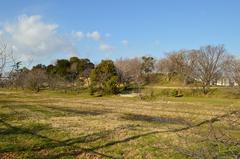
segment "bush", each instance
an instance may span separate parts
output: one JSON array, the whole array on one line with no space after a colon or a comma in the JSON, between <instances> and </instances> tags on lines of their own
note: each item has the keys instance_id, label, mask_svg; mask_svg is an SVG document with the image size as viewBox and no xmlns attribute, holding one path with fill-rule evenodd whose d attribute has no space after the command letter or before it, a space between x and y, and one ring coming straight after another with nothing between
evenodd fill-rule
<instances>
[{"instance_id":1,"label":"bush","mask_svg":"<svg viewBox=\"0 0 240 159\"><path fill-rule=\"evenodd\" d=\"M118 86L117 88L118 81L118 76L112 76L111 78L104 83L104 92L107 94L117 94L118 92Z\"/></svg>"},{"instance_id":2,"label":"bush","mask_svg":"<svg viewBox=\"0 0 240 159\"><path fill-rule=\"evenodd\" d=\"M172 90L171 91L171 96L172 96L176 97L178 94L178 90L174 89Z\"/></svg>"},{"instance_id":3,"label":"bush","mask_svg":"<svg viewBox=\"0 0 240 159\"><path fill-rule=\"evenodd\" d=\"M100 64L95 67L97 68L93 69L93 70L90 77L91 81L90 91L91 95L98 94L104 95L107 94L115 94L119 92L118 89L119 78L115 67L113 61L109 60L102 60Z\"/></svg>"},{"instance_id":4,"label":"bush","mask_svg":"<svg viewBox=\"0 0 240 159\"><path fill-rule=\"evenodd\" d=\"M173 89L171 92L171 96L176 97L182 97L183 95L179 90Z\"/></svg>"}]
</instances>

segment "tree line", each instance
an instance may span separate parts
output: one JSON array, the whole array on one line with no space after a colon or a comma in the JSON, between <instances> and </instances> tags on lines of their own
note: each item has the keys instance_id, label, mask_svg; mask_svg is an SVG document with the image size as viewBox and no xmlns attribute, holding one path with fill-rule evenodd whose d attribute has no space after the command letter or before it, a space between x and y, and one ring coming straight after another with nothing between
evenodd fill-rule
<instances>
[{"instance_id":1,"label":"tree line","mask_svg":"<svg viewBox=\"0 0 240 159\"><path fill-rule=\"evenodd\" d=\"M69 59L58 59L55 63L46 66L41 64L35 65L31 69L21 66L21 62L15 62L15 60L6 61L10 54L7 45L3 45L0 50L0 59L1 87L12 87L26 89L30 89L38 92L42 89L62 89L70 88L75 89L88 88L91 94L99 96L107 94L116 94L128 90L134 89L140 93L142 87L157 80L158 75L166 76L170 80L174 75L178 75L183 81L184 85L195 84L201 87L204 94L207 94L212 86L216 84L217 80L225 76L236 83L240 86L240 60L227 52L223 45L212 46L210 45L202 47L198 49L186 50L181 50L167 53L164 58L159 59L149 56L130 58L121 58L114 61L112 60L102 60L99 64L95 64L86 58L72 57ZM11 63L11 69L6 70L6 63Z\"/></svg>"}]
</instances>

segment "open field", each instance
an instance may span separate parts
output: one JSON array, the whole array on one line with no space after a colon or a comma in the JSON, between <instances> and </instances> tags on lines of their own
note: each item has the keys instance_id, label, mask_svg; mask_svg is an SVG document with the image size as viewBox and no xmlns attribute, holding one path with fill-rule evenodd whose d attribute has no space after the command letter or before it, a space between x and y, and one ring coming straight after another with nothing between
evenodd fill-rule
<instances>
[{"instance_id":1,"label":"open field","mask_svg":"<svg viewBox=\"0 0 240 159\"><path fill-rule=\"evenodd\" d=\"M104 158L191 158L206 152L210 155L216 154L218 158L231 158L231 156L238 156L240 152L239 144L240 136L239 114L240 106L240 100L236 99L200 98L193 97L173 98L169 98L165 97L154 101L142 101L137 98L120 97L116 96L96 98L80 95L69 95L51 92L42 92L35 94L30 92L12 91L1 90L0 93L0 158ZM222 140L217 140L220 133L226 133L236 144L220 142L227 139L222 135ZM214 139L206 135L213 130L217 130ZM189 152L196 152L195 156ZM206 142L205 138L209 138Z\"/></svg>"}]
</instances>

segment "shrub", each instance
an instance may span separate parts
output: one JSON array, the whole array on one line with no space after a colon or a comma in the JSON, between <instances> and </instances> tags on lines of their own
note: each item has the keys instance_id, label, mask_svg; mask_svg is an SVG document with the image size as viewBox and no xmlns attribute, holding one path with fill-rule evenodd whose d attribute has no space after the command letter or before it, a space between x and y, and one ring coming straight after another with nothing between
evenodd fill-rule
<instances>
[{"instance_id":1,"label":"shrub","mask_svg":"<svg viewBox=\"0 0 240 159\"><path fill-rule=\"evenodd\" d=\"M176 97L182 97L183 95L180 91L180 90L173 89L171 92L171 96Z\"/></svg>"},{"instance_id":2,"label":"shrub","mask_svg":"<svg viewBox=\"0 0 240 159\"><path fill-rule=\"evenodd\" d=\"M109 60L102 60L100 64L96 66L95 70L94 68L90 76L91 81L90 92L93 95L97 93L102 95L107 94L114 94L118 93L118 88L119 78L115 67L113 61Z\"/></svg>"},{"instance_id":3,"label":"shrub","mask_svg":"<svg viewBox=\"0 0 240 159\"><path fill-rule=\"evenodd\" d=\"M107 94L117 94L118 92L118 86L117 88L118 81L118 76L112 76L111 78L104 83L104 92Z\"/></svg>"}]
</instances>

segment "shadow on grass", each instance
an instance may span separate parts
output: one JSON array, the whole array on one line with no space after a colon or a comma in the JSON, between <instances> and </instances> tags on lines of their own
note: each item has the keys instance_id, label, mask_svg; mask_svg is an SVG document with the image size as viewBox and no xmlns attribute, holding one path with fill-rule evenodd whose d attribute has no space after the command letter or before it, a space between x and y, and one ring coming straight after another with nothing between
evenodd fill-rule
<instances>
[{"instance_id":1,"label":"shadow on grass","mask_svg":"<svg viewBox=\"0 0 240 159\"><path fill-rule=\"evenodd\" d=\"M126 114L121 118L125 120L138 121L148 122L157 123L161 123L165 124L163 123L170 124L182 124L186 125L185 124L189 125L189 122L185 121L184 119L178 118L172 118L164 117L152 116L137 114Z\"/></svg>"},{"instance_id":2,"label":"shadow on grass","mask_svg":"<svg viewBox=\"0 0 240 159\"><path fill-rule=\"evenodd\" d=\"M20 146L17 144L12 143L10 142L12 138L13 139L18 138L18 140L22 138L23 141L25 139L22 137L30 136L31 138L33 137L39 139L43 142L43 141L49 143L56 143L59 141L50 138L46 136L40 135L40 131L52 129L47 125L40 124L36 124L25 126L14 126L8 122L0 118L0 125L2 125L6 128L1 128L0 131L0 135L5 141L10 143L5 146L0 147L0 157L1 159L1 154L5 153L20 152L27 151L31 148L29 148L25 146Z\"/></svg>"},{"instance_id":3,"label":"shadow on grass","mask_svg":"<svg viewBox=\"0 0 240 159\"><path fill-rule=\"evenodd\" d=\"M92 109L86 110L88 109L83 110L75 108L75 109L70 107L54 106L44 106L42 107L53 109L51 110L63 112L64 114L69 115L94 115L92 116L98 115L100 115L111 112L108 110L102 110Z\"/></svg>"},{"instance_id":4,"label":"shadow on grass","mask_svg":"<svg viewBox=\"0 0 240 159\"><path fill-rule=\"evenodd\" d=\"M61 153L53 154L48 154L45 156L40 156L37 158L57 158L67 156L77 156L81 154L92 154L95 156L107 158L116 158L114 157L97 152L94 150L98 150L95 148L82 148L76 145L77 144L84 144L97 141L98 140L103 139L109 136L110 134L123 129L129 129L135 126L130 125L118 127L112 130L101 131L99 132L86 135L75 138L64 140L62 141L53 139L43 135L39 135L40 131L52 129L49 126L45 125L36 125L32 127L14 126L6 121L0 118L0 124L4 125L7 128L3 129L0 129L0 134L1 136L8 135L29 135L33 137L35 137L42 141L45 141L41 144L36 144L30 147L26 147L12 144L12 146L8 147L1 147L0 150L0 157L2 153L23 152L29 152L36 153L42 150L50 150L56 148L63 147L67 150Z\"/></svg>"},{"instance_id":5,"label":"shadow on grass","mask_svg":"<svg viewBox=\"0 0 240 159\"><path fill-rule=\"evenodd\" d=\"M19 117L19 119L26 119L27 117L22 111L20 112L16 111L19 110L26 109L31 111L32 112L41 113L41 114L49 117L70 116L87 115L91 115L93 116L105 114L110 112L110 110L106 110L88 109L83 109L67 107L57 106L38 105L34 105L18 104L14 103L16 104L13 104L1 106L1 108L7 108L11 110L11 112L8 116L8 114L0 114L0 117L3 118L10 118L8 119L15 117L15 118Z\"/></svg>"},{"instance_id":6,"label":"shadow on grass","mask_svg":"<svg viewBox=\"0 0 240 159\"><path fill-rule=\"evenodd\" d=\"M141 136L135 137L135 136L132 138L127 138L127 140L116 141L106 143L106 144L90 148L80 148L78 147L74 149L69 151L47 156L47 158L58 158L66 156L78 156L82 154L87 153L93 154L96 156L92 158L97 158L101 157L107 158L121 158L119 157L115 157L97 152L96 150L106 147L112 146L116 144L121 143L127 142L133 139L138 138ZM66 140L61 142L65 146L69 146L77 143L84 142L82 143L97 141L95 140L102 139L105 137L106 137L112 133L116 132L119 130L126 129L126 130L134 128L139 126L129 125L128 125L126 126L118 127L112 130L109 130L84 136L79 138ZM58 147L62 145L56 145ZM94 140L94 136L96 137ZM44 156L43 158L45 158ZM98 136L99 135L101 136Z\"/></svg>"}]
</instances>

